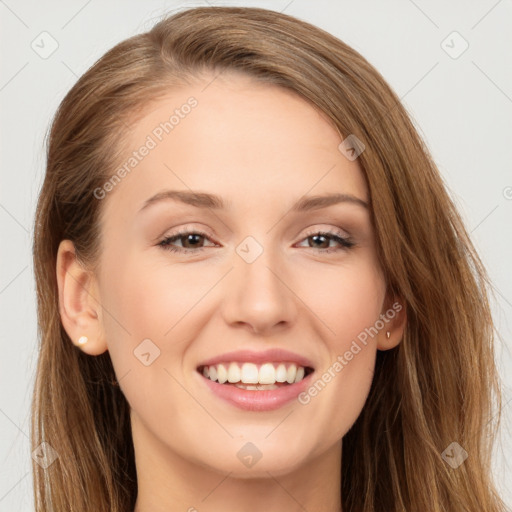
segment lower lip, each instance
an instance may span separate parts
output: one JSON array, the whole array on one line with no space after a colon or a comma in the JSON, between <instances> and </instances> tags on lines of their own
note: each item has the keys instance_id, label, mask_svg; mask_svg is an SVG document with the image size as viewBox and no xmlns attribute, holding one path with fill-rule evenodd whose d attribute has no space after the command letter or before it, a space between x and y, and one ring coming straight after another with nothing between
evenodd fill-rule
<instances>
[{"instance_id":1,"label":"lower lip","mask_svg":"<svg viewBox=\"0 0 512 512\"><path fill-rule=\"evenodd\" d=\"M231 385L220 384L204 377L204 376L197 372L202 381L207 385L214 394L229 403L241 409L249 411L270 411L278 409L297 398L297 396L309 386L312 376L314 372L310 374L299 382L280 387L272 390L247 390Z\"/></svg>"}]
</instances>

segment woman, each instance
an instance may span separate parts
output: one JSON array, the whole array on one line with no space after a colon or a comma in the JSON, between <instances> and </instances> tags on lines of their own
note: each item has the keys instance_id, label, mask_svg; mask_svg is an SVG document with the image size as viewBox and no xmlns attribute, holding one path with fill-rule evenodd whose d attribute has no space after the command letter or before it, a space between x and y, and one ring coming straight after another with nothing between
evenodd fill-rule
<instances>
[{"instance_id":1,"label":"woman","mask_svg":"<svg viewBox=\"0 0 512 512\"><path fill-rule=\"evenodd\" d=\"M41 343L33 406L32 443L46 463L33 462L37 511L283 510L338 511L504 511L489 472L492 443L500 415L491 408L495 397L501 408L499 382L493 359L493 326L488 303L488 277L430 156L396 95L367 60L338 39L300 20L264 9L218 7L189 9L159 22L152 30L119 43L81 77L60 105L50 132L46 176L37 208L34 251Z\"/></svg>"}]
</instances>

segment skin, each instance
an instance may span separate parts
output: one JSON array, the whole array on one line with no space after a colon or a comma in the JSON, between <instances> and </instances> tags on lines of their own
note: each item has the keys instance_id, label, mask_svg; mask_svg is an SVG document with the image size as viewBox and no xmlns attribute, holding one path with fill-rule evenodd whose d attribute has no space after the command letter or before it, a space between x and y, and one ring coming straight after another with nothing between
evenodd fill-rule
<instances>
[{"instance_id":1,"label":"skin","mask_svg":"<svg viewBox=\"0 0 512 512\"><path fill-rule=\"evenodd\" d=\"M377 350L393 349L400 341L405 323L404 309L373 338L306 406L294 401L275 411L245 412L213 396L195 369L204 360L238 348L259 351L275 347L291 350L312 360L318 377L349 349L353 341L397 300L386 296L386 287L376 254L375 239L368 209L348 202L301 214L288 211L301 196L341 192L369 201L368 188L357 160L351 162L338 149L341 137L324 115L293 93L234 74L196 84L175 90L153 104L128 136L133 151L140 147L154 128L194 95L199 104L102 200L101 234L103 249L97 272L82 267L77 261L71 241L61 241L57 264L61 320L72 341L85 334L90 341L79 348L92 356L109 350L120 386L130 405L139 490L136 508L137 512L184 511L340 511L341 441L362 410L370 388ZM218 194L231 205L225 210L198 208L170 200L158 202L139 212L146 199L167 189L199 191ZM199 253L174 254L157 244L180 229L205 231L212 235L187 246L187 236L172 243L176 247L205 247ZM250 235L263 247L263 253L250 265L236 253L237 246ZM147 367L132 353L143 339L151 339L161 354ZM249 469L236 456L247 442L255 444L263 457ZM350 237L356 245L346 250L331 237L316 242L310 237L324 229ZM324 248L338 249L325 254Z\"/></svg>"}]
</instances>

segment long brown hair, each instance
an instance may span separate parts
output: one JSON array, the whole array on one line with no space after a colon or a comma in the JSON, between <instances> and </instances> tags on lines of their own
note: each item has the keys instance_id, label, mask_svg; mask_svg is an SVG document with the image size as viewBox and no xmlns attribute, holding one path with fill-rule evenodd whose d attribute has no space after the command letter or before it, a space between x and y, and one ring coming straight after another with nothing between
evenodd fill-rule
<instances>
[{"instance_id":1,"label":"long brown hair","mask_svg":"<svg viewBox=\"0 0 512 512\"><path fill-rule=\"evenodd\" d=\"M502 413L500 383L494 361L494 330L488 299L491 283L428 151L399 100L382 77L360 54L333 36L294 17L258 8L206 7L177 12L156 24L150 31L121 42L102 57L79 79L60 104L49 133L46 176L39 198L35 222L34 261L37 290L40 346L32 409L32 444L34 450L44 441L59 455L49 467L33 462L36 511L132 512L138 493L128 403L117 385L108 351L98 357L87 356L74 346L60 323L55 269L58 244L63 239L73 240L80 260L93 268L101 254L99 219L102 203L93 196L95 190L111 178L124 153L123 136L146 105L173 87L198 79L203 73L242 72L256 80L292 90L321 110L344 137L353 134L367 147L358 158L369 188L378 253L390 295L400 297L407 308L407 323L402 342L393 350L378 352L372 389L357 421L343 439L341 498L344 512L410 511L449 512L501 512L506 508L495 490L490 471L491 451ZM470 455L461 465L454 469L441 454L454 441Z\"/></svg>"}]
</instances>

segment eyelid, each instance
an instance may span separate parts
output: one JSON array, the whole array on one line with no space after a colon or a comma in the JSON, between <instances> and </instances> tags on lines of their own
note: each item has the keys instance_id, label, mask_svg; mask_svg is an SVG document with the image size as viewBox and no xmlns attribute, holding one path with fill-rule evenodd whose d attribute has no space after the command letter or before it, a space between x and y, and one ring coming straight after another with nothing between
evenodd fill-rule
<instances>
[{"instance_id":1,"label":"eyelid","mask_svg":"<svg viewBox=\"0 0 512 512\"><path fill-rule=\"evenodd\" d=\"M302 238L309 237L307 236L312 236L320 232L328 234L336 235L343 238L351 238L350 234L345 230L336 226L318 227L318 224L316 224L312 227L306 228L306 231Z\"/></svg>"},{"instance_id":2,"label":"eyelid","mask_svg":"<svg viewBox=\"0 0 512 512\"><path fill-rule=\"evenodd\" d=\"M208 238L214 241L215 237L211 231L205 228L201 228L190 225L185 225L175 229L167 230L161 235L156 238L155 241L160 241L166 239L175 237L179 235L183 236L190 233L199 234Z\"/></svg>"}]
</instances>

